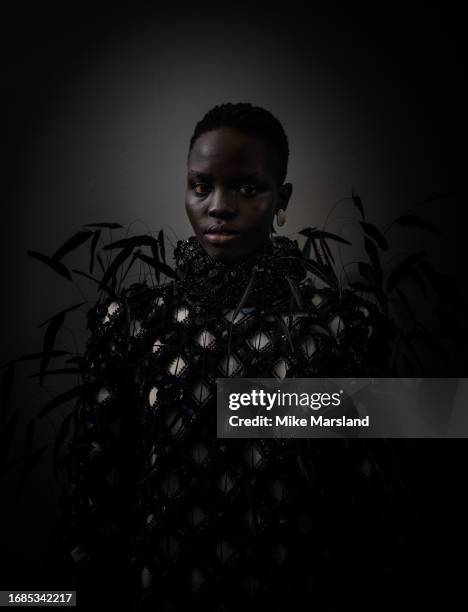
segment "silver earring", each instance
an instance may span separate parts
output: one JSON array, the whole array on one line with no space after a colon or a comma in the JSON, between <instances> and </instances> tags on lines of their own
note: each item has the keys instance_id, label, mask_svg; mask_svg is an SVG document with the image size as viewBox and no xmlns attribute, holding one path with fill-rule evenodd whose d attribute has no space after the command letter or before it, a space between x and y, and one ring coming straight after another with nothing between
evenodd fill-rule
<instances>
[{"instance_id":1,"label":"silver earring","mask_svg":"<svg viewBox=\"0 0 468 612\"><path fill-rule=\"evenodd\" d=\"M281 227L286 223L286 212L285 210L281 208L282 209L278 209L276 217L277 217L277 224L280 228Z\"/></svg>"}]
</instances>

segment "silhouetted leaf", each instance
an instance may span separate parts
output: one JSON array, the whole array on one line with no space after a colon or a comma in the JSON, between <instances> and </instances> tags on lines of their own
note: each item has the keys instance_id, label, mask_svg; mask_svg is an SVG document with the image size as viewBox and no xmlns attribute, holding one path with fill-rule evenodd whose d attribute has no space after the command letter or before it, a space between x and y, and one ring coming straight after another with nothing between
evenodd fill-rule
<instances>
[{"instance_id":1,"label":"silhouetted leaf","mask_svg":"<svg viewBox=\"0 0 468 612\"><path fill-rule=\"evenodd\" d=\"M57 273L68 280L72 280L70 273L64 264L49 257L40 253L33 251L27 251L28 255L44 263L53 269Z\"/></svg>"},{"instance_id":2,"label":"silhouetted leaf","mask_svg":"<svg viewBox=\"0 0 468 612\"><path fill-rule=\"evenodd\" d=\"M353 202L360 212L363 219L365 218L364 208L361 200L360 197L354 194L354 190L352 190L352 200Z\"/></svg>"},{"instance_id":3,"label":"silhouetted leaf","mask_svg":"<svg viewBox=\"0 0 468 612\"><path fill-rule=\"evenodd\" d=\"M353 288L359 291L362 291L371 293L375 295L378 291L378 288L372 285L358 281L354 282L352 282L348 285Z\"/></svg>"},{"instance_id":4,"label":"silhouetted leaf","mask_svg":"<svg viewBox=\"0 0 468 612\"><path fill-rule=\"evenodd\" d=\"M307 238L305 243L302 249L302 254L303 258L308 259L310 259L311 251L311 239L309 238Z\"/></svg>"},{"instance_id":5,"label":"silhouetted leaf","mask_svg":"<svg viewBox=\"0 0 468 612\"><path fill-rule=\"evenodd\" d=\"M359 262L358 265L359 272L362 277L369 283L372 284L376 284L376 280L374 271L373 267L369 264L365 262Z\"/></svg>"},{"instance_id":6,"label":"silhouetted leaf","mask_svg":"<svg viewBox=\"0 0 468 612\"><path fill-rule=\"evenodd\" d=\"M49 370L43 373L42 377L53 375L63 375L78 374L82 374L82 370L78 368L61 368L63 369L59 369ZM41 373L35 373L37 374L30 375L29 378L35 378L41 376Z\"/></svg>"},{"instance_id":7,"label":"silhouetted leaf","mask_svg":"<svg viewBox=\"0 0 468 612\"><path fill-rule=\"evenodd\" d=\"M421 270L425 275L427 279L431 282L437 278L438 274L430 263L425 260L420 260L419 262L418 260L418 265Z\"/></svg>"},{"instance_id":8,"label":"silhouetted leaf","mask_svg":"<svg viewBox=\"0 0 468 612\"><path fill-rule=\"evenodd\" d=\"M138 257L143 261L157 270L170 278L176 279L178 278L176 272L166 264L161 262L156 261L153 259L141 253Z\"/></svg>"},{"instance_id":9,"label":"silhouetted leaf","mask_svg":"<svg viewBox=\"0 0 468 612\"><path fill-rule=\"evenodd\" d=\"M53 259L57 261L61 260L65 255L72 251L85 242L93 235L93 232L85 230L81 230L76 233L61 246L53 255Z\"/></svg>"},{"instance_id":10,"label":"silhouetted leaf","mask_svg":"<svg viewBox=\"0 0 468 612\"><path fill-rule=\"evenodd\" d=\"M140 250L138 250L134 252L132 257L128 265L126 270L123 275L120 282L123 282L132 266L138 257L140 253Z\"/></svg>"},{"instance_id":11,"label":"silhouetted leaf","mask_svg":"<svg viewBox=\"0 0 468 612\"><path fill-rule=\"evenodd\" d=\"M332 240L344 244L351 245L351 242L333 233L316 229L317 228L305 228L297 233L307 237L308 238L321 240L326 239Z\"/></svg>"},{"instance_id":12,"label":"silhouetted leaf","mask_svg":"<svg viewBox=\"0 0 468 612\"><path fill-rule=\"evenodd\" d=\"M106 250L110 250L120 248L132 249L136 247L149 246L155 245L157 247L159 243L155 238L149 235L139 235L126 238L122 239L104 246L103 249Z\"/></svg>"},{"instance_id":13,"label":"silhouetted leaf","mask_svg":"<svg viewBox=\"0 0 468 612\"><path fill-rule=\"evenodd\" d=\"M338 285L335 279L332 274L330 274L328 270L316 263L310 260L301 260L302 265L311 272L321 280L331 287L338 289Z\"/></svg>"},{"instance_id":14,"label":"silhouetted leaf","mask_svg":"<svg viewBox=\"0 0 468 612\"><path fill-rule=\"evenodd\" d=\"M123 226L117 223L109 223L104 222L100 223L97 223L85 224L85 227L95 227L100 228L117 229L121 229L124 227Z\"/></svg>"},{"instance_id":15,"label":"silhouetted leaf","mask_svg":"<svg viewBox=\"0 0 468 612\"><path fill-rule=\"evenodd\" d=\"M74 305L58 313L52 317L51 317L39 325L38 328L40 328L44 326L48 323L57 318L63 314L64 315L67 313L72 311L82 306L86 302L81 302L79 303Z\"/></svg>"},{"instance_id":16,"label":"silhouetted leaf","mask_svg":"<svg viewBox=\"0 0 468 612\"><path fill-rule=\"evenodd\" d=\"M377 247L375 243L370 239L366 235L365 240L365 249L374 270L376 280L376 284L380 286L382 283L382 271L380 259Z\"/></svg>"},{"instance_id":17,"label":"silhouetted leaf","mask_svg":"<svg viewBox=\"0 0 468 612\"><path fill-rule=\"evenodd\" d=\"M424 252L418 252L410 255L404 258L395 268L389 275L387 285L387 292L390 293L394 289L406 272L409 269L417 262L421 260L425 256Z\"/></svg>"},{"instance_id":18,"label":"silhouetted leaf","mask_svg":"<svg viewBox=\"0 0 468 612\"><path fill-rule=\"evenodd\" d=\"M6 414L8 398L11 390L14 378L14 370L15 368L14 363L10 363L7 367L5 371L2 379L1 396L1 402L2 404L0 418L0 425L4 421Z\"/></svg>"},{"instance_id":19,"label":"silhouetted leaf","mask_svg":"<svg viewBox=\"0 0 468 612\"><path fill-rule=\"evenodd\" d=\"M337 290L339 286L339 281L337 276L336 275L334 268L331 264L328 263L323 266L330 278L334 278L333 279L334 286Z\"/></svg>"},{"instance_id":20,"label":"silhouetted leaf","mask_svg":"<svg viewBox=\"0 0 468 612\"><path fill-rule=\"evenodd\" d=\"M362 221L360 223L365 233L375 241L381 249L385 251L388 250L388 244L386 239L378 228L374 225L370 223Z\"/></svg>"},{"instance_id":21,"label":"silhouetted leaf","mask_svg":"<svg viewBox=\"0 0 468 612\"><path fill-rule=\"evenodd\" d=\"M96 248L101 234L101 230L100 229L96 231L95 231L91 242L90 251L90 260L89 271L91 275L93 273Z\"/></svg>"},{"instance_id":22,"label":"silhouetted leaf","mask_svg":"<svg viewBox=\"0 0 468 612\"><path fill-rule=\"evenodd\" d=\"M420 206L428 203L446 198L455 195L454 191L453 193L447 192L448 193L439 194L430 197L418 203L417 202L417 206Z\"/></svg>"},{"instance_id":23,"label":"silhouetted leaf","mask_svg":"<svg viewBox=\"0 0 468 612\"><path fill-rule=\"evenodd\" d=\"M76 356L74 356L66 360L66 363L81 363L83 359L84 358L80 355Z\"/></svg>"},{"instance_id":24,"label":"silhouetted leaf","mask_svg":"<svg viewBox=\"0 0 468 612\"><path fill-rule=\"evenodd\" d=\"M117 290L117 272L118 268L115 270L112 275L111 273L110 281L111 291L116 292Z\"/></svg>"},{"instance_id":25,"label":"silhouetted leaf","mask_svg":"<svg viewBox=\"0 0 468 612\"><path fill-rule=\"evenodd\" d=\"M90 275L85 272L75 269L71 269L74 273L94 282L100 286L100 289L104 290L107 293L112 297L115 297L115 292L112 291L107 285L103 285L102 282Z\"/></svg>"},{"instance_id":26,"label":"silhouetted leaf","mask_svg":"<svg viewBox=\"0 0 468 612\"><path fill-rule=\"evenodd\" d=\"M326 240L327 239L321 239L320 242L321 247L325 257L327 260L330 267L330 269L335 262L335 261L330 248Z\"/></svg>"},{"instance_id":27,"label":"silhouetted leaf","mask_svg":"<svg viewBox=\"0 0 468 612\"><path fill-rule=\"evenodd\" d=\"M70 428L70 424L76 412L75 408L64 418L57 433L55 437L53 452L53 467L56 478L58 474L59 464L60 452L64 442L68 436Z\"/></svg>"},{"instance_id":28,"label":"silhouetted leaf","mask_svg":"<svg viewBox=\"0 0 468 612\"><path fill-rule=\"evenodd\" d=\"M27 354L13 361L8 364L9 365L13 363L17 363L29 360L42 359L44 355L44 352L37 352L35 353ZM61 356L68 355L71 353L68 351L58 350L54 350L50 352L50 358L60 357Z\"/></svg>"},{"instance_id":29,"label":"silhouetted leaf","mask_svg":"<svg viewBox=\"0 0 468 612\"><path fill-rule=\"evenodd\" d=\"M47 328L44 336L43 355L40 366L40 383L42 386L43 377L48 365L54 346L55 338L65 319L66 313L62 312L52 318Z\"/></svg>"},{"instance_id":30,"label":"silhouetted leaf","mask_svg":"<svg viewBox=\"0 0 468 612\"><path fill-rule=\"evenodd\" d=\"M418 286L425 297L427 297L426 287L423 276L421 274L417 269L413 268L409 268L404 272L404 276L409 278L413 280Z\"/></svg>"},{"instance_id":31,"label":"silhouetted leaf","mask_svg":"<svg viewBox=\"0 0 468 612\"><path fill-rule=\"evenodd\" d=\"M311 237L310 234L318 229L318 228L314 226L315 227L308 227L304 228L298 232L300 234L305 236L306 237Z\"/></svg>"},{"instance_id":32,"label":"silhouetted leaf","mask_svg":"<svg viewBox=\"0 0 468 612\"><path fill-rule=\"evenodd\" d=\"M395 223L405 227L409 227L423 229L433 232L440 235L440 230L435 226L431 223L424 219L418 216L409 214L407 215L403 215L399 217L394 221Z\"/></svg>"},{"instance_id":33,"label":"silhouetted leaf","mask_svg":"<svg viewBox=\"0 0 468 612\"><path fill-rule=\"evenodd\" d=\"M405 308L410 316L414 325L417 325L417 321L414 314L410 304L407 298L403 292L398 288L397 287L396 291L402 304L406 307Z\"/></svg>"},{"instance_id":34,"label":"silhouetted leaf","mask_svg":"<svg viewBox=\"0 0 468 612\"><path fill-rule=\"evenodd\" d=\"M158 249L153 245L150 246L153 258L155 262L159 262L159 258ZM155 272L156 278L158 285L160 282L160 271L156 269Z\"/></svg>"},{"instance_id":35,"label":"silhouetted leaf","mask_svg":"<svg viewBox=\"0 0 468 612\"><path fill-rule=\"evenodd\" d=\"M162 261L166 264L165 246L164 235L162 228L159 232L158 236L158 240L161 256Z\"/></svg>"},{"instance_id":36,"label":"silhouetted leaf","mask_svg":"<svg viewBox=\"0 0 468 612\"><path fill-rule=\"evenodd\" d=\"M107 267L105 266L100 253L97 253L96 255L96 259L98 262L102 271L104 275Z\"/></svg>"},{"instance_id":37,"label":"silhouetted leaf","mask_svg":"<svg viewBox=\"0 0 468 612\"><path fill-rule=\"evenodd\" d=\"M289 277L290 276L285 276L286 280L288 283L290 287L292 295L293 295L299 309L302 310L304 309L304 306L302 297L298 287L294 280Z\"/></svg>"},{"instance_id":38,"label":"silhouetted leaf","mask_svg":"<svg viewBox=\"0 0 468 612\"><path fill-rule=\"evenodd\" d=\"M281 316L274 312L273 314L279 326L280 330L282 333L287 339L291 348L292 352L294 352L294 346L290 333L288 326L285 323Z\"/></svg>"},{"instance_id":39,"label":"silhouetted leaf","mask_svg":"<svg viewBox=\"0 0 468 612\"><path fill-rule=\"evenodd\" d=\"M39 417L41 418L48 413L57 407L75 398L79 397L84 388L84 385L79 385L54 398L46 404L38 414Z\"/></svg>"},{"instance_id":40,"label":"silhouetted leaf","mask_svg":"<svg viewBox=\"0 0 468 612\"><path fill-rule=\"evenodd\" d=\"M358 282L352 282L348 285L356 290L366 292L374 295L377 299L384 312L388 313L388 303L384 293L381 288L370 284L357 281Z\"/></svg>"},{"instance_id":41,"label":"silhouetted leaf","mask_svg":"<svg viewBox=\"0 0 468 612\"><path fill-rule=\"evenodd\" d=\"M315 259L321 266L325 266L323 259L319 251L316 240L315 238L311 238L311 241L312 247L314 251Z\"/></svg>"},{"instance_id":42,"label":"silhouetted leaf","mask_svg":"<svg viewBox=\"0 0 468 612\"><path fill-rule=\"evenodd\" d=\"M111 279L111 289L113 293L115 291L116 275L118 269L123 263L132 253L134 247L130 245L126 245L122 250L115 258L109 266L104 275L100 283L100 287L104 288Z\"/></svg>"},{"instance_id":43,"label":"silhouetted leaf","mask_svg":"<svg viewBox=\"0 0 468 612\"><path fill-rule=\"evenodd\" d=\"M17 496L21 494L27 479L33 469L38 463L40 459L48 447L48 445L45 445L35 451L26 459L26 463L24 468L18 480L16 492Z\"/></svg>"}]
</instances>

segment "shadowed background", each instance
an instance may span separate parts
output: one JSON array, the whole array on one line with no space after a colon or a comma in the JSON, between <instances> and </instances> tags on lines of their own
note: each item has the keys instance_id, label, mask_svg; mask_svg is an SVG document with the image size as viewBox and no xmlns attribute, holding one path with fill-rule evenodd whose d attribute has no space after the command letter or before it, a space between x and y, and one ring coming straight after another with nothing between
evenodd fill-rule
<instances>
[{"instance_id":1,"label":"shadowed background","mask_svg":"<svg viewBox=\"0 0 468 612\"><path fill-rule=\"evenodd\" d=\"M26 13L10 8L4 18L3 80L8 161L2 209L2 363L18 355L40 350L42 331L36 325L63 308L82 300L77 289L25 255L29 248L49 255L85 222L116 221L138 233L162 229L173 244L191 233L184 209L185 167L188 143L196 122L216 103L246 101L268 108L283 123L291 148L288 179L295 187L283 233L292 236L306 225L322 226L331 208L354 189L362 198L369 220L384 228L399 214L413 209L441 228L444 238L432 237L425 245L433 262L458 279L463 273L465 258L461 248L465 216L458 193L454 150L459 126L459 87L461 63L456 15L427 8L422 15L387 6L373 12L308 11L306 2L288 2L176 4L143 9L131 7L108 10L68 9L58 12L42 8ZM57 515L57 483L50 479L46 455L45 466L36 471L19 501L6 500L6 531L15 545L7 545L11 579L18 588L57 588L53 571L47 564L49 540ZM461 469L462 443L424 441L404 446L404 456L413 458L406 471L423 508L429 497L429 470L437 476L436 497L455 496L456 469ZM47 384L45 393L29 382L16 390L13 401L30 418L60 384ZM339 204L327 228L352 239L357 210L349 200ZM72 326L61 335L61 342L83 346L85 336ZM52 437L61 415L40 422L39 439ZM415 248L412 232L393 238L401 251ZM443 443L446 464L441 464L434 445ZM81 283L86 297L93 300L93 286ZM414 209L415 205L442 194L446 196ZM441 544L444 538L434 531L431 537ZM38 367L25 368L25 374L32 374ZM45 569L37 573L39 561Z\"/></svg>"}]
</instances>

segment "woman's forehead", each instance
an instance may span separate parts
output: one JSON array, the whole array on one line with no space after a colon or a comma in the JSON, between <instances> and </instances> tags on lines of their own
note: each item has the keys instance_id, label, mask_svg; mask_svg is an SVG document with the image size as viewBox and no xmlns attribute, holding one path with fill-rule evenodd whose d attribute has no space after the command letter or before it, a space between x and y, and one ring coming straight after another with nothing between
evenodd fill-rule
<instances>
[{"instance_id":1,"label":"woman's forehead","mask_svg":"<svg viewBox=\"0 0 468 612\"><path fill-rule=\"evenodd\" d=\"M188 168L190 173L209 174L243 174L247 175L262 174L266 171L268 159L266 145L259 139L231 128L223 128L203 133L195 142L188 158Z\"/></svg>"}]
</instances>

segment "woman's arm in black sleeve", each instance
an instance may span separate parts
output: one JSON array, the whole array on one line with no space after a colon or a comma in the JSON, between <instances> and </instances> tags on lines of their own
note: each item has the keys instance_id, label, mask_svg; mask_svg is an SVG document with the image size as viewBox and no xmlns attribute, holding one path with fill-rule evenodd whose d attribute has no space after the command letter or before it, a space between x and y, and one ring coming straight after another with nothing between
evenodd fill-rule
<instances>
[{"instance_id":1,"label":"woman's arm in black sleeve","mask_svg":"<svg viewBox=\"0 0 468 612\"><path fill-rule=\"evenodd\" d=\"M115 586L116 577L126 575L131 524L134 476L136 459L135 448L136 415L137 406L134 384L135 355L131 345L131 312L128 305L127 295L124 291L120 296L92 309L88 315L91 334L82 363L84 390L78 402L70 448L67 478L68 484L65 499L65 551L69 562L78 569L79 584L86 590L104 590Z\"/></svg>"}]
</instances>

